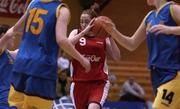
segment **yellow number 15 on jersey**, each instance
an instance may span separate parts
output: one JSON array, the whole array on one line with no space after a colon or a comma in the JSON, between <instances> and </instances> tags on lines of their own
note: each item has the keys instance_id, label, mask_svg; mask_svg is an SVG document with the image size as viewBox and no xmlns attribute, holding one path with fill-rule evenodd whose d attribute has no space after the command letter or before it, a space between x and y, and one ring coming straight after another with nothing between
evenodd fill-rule
<instances>
[{"instance_id":1,"label":"yellow number 15 on jersey","mask_svg":"<svg viewBox=\"0 0 180 109\"><path fill-rule=\"evenodd\" d=\"M43 28L44 21L42 17L39 16L42 15L47 15L48 11L46 10L34 8L30 10L29 13L29 14L26 26L26 32L29 32L29 29L33 34L37 35L40 34ZM37 23L38 25L38 27L36 28L32 25L30 24L33 23Z\"/></svg>"}]
</instances>

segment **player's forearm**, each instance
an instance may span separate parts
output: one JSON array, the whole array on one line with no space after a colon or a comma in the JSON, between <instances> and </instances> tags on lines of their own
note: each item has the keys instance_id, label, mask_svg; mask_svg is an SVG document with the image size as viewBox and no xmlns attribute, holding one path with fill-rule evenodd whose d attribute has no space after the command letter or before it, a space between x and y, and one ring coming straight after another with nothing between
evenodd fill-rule
<instances>
[{"instance_id":1,"label":"player's forearm","mask_svg":"<svg viewBox=\"0 0 180 109\"><path fill-rule=\"evenodd\" d=\"M136 84L137 89L140 94L140 95L144 96L145 94L144 89L138 84Z\"/></svg>"},{"instance_id":2,"label":"player's forearm","mask_svg":"<svg viewBox=\"0 0 180 109\"><path fill-rule=\"evenodd\" d=\"M118 43L130 51L132 51L136 49L136 45L131 37L127 36L126 36L121 33L115 28L113 28L110 34Z\"/></svg>"},{"instance_id":3,"label":"player's forearm","mask_svg":"<svg viewBox=\"0 0 180 109\"><path fill-rule=\"evenodd\" d=\"M7 37L3 37L1 38L0 39L0 49L2 49L6 48L7 43L9 40L9 38Z\"/></svg>"},{"instance_id":4,"label":"player's forearm","mask_svg":"<svg viewBox=\"0 0 180 109\"><path fill-rule=\"evenodd\" d=\"M180 26L175 26L177 27L170 27L170 34L179 35L180 37Z\"/></svg>"},{"instance_id":5,"label":"player's forearm","mask_svg":"<svg viewBox=\"0 0 180 109\"><path fill-rule=\"evenodd\" d=\"M81 62L83 61L83 56L74 48L72 44L67 38L64 38L60 40L59 41L58 43L61 48L69 55L77 60Z\"/></svg>"},{"instance_id":6,"label":"player's forearm","mask_svg":"<svg viewBox=\"0 0 180 109\"><path fill-rule=\"evenodd\" d=\"M112 50L113 54L112 52L113 58L113 59L118 61L120 59L121 55L120 56L120 51L115 41L111 38L109 38L111 44Z\"/></svg>"},{"instance_id":7,"label":"player's forearm","mask_svg":"<svg viewBox=\"0 0 180 109\"><path fill-rule=\"evenodd\" d=\"M130 85L128 82L125 82L124 86L123 84L124 91L131 94L135 96L138 96L138 93L135 91L134 90Z\"/></svg>"},{"instance_id":8,"label":"player's forearm","mask_svg":"<svg viewBox=\"0 0 180 109\"><path fill-rule=\"evenodd\" d=\"M3 45L2 37L0 40L0 49L2 49L4 44Z\"/></svg>"},{"instance_id":9,"label":"player's forearm","mask_svg":"<svg viewBox=\"0 0 180 109\"><path fill-rule=\"evenodd\" d=\"M19 21L14 25L13 31L14 29L14 32L21 32L22 29L24 25L26 17L26 13L19 19L21 20L17 20Z\"/></svg>"},{"instance_id":10,"label":"player's forearm","mask_svg":"<svg viewBox=\"0 0 180 109\"><path fill-rule=\"evenodd\" d=\"M74 36L70 39L71 42L74 46L79 40L79 39L85 35L85 33L83 31L78 34Z\"/></svg>"},{"instance_id":11,"label":"player's forearm","mask_svg":"<svg viewBox=\"0 0 180 109\"><path fill-rule=\"evenodd\" d=\"M141 96L136 92L133 90L128 90L128 94L129 93L137 97Z\"/></svg>"}]
</instances>

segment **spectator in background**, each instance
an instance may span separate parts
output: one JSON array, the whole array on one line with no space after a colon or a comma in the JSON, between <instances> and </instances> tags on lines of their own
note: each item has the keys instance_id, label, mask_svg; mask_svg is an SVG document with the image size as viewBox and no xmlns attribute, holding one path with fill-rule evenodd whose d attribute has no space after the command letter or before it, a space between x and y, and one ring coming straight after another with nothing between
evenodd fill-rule
<instances>
[{"instance_id":1,"label":"spectator in background","mask_svg":"<svg viewBox=\"0 0 180 109\"><path fill-rule=\"evenodd\" d=\"M68 71L67 72L69 77L70 75L70 57L63 51L62 50L60 54L62 55L58 58L57 62L58 64L58 68L62 70L60 71L67 69Z\"/></svg>"},{"instance_id":2,"label":"spectator in background","mask_svg":"<svg viewBox=\"0 0 180 109\"><path fill-rule=\"evenodd\" d=\"M110 72L108 76L108 78L112 86L117 86L118 85L117 82L117 78L115 74L114 76L114 74Z\"/></svg>"},{"instance_id":3,"label":"spectator in background","mask_svg":"<svg viewBox=\"0 0 180 109\"><path fill-rule=\"evenodd\" d=\"M60 98L63 96L65 96L69 95L70 92L68 91L71 89L69 89L71 81L71 79L72 78L68 77L68 69L63 69L65 70L60 70L58 73L57 85L56 94L57 92L57 97Z\"/></svg>"},{"instance_id":4,"label":"spectator in background","mask_svg":"<svg viewBox=\"0 0 180 109\"><path fill-rule=\"evenodd\" d=\"M114 76L114 74L110 72L108 76L108 78L110 82L110 86L109 93L107 99L109 101L118 101L119 99L119 93L120 87L118 83L117 82L117 78L115 74Z\"/></svg>"},{"instance_id":5,"label":"spectator in background","mask_svg":"<svg viewBox=\"0 0 180 109\"><path fill-rule=\"evenodd\" d=\"M130 101L141 102L145 102L145 96L144 89L135 81L133 77L131 77L126 81L125 82L122 87L120 97L120 101Z\"/></svg>"},{"instance_id":6,"label":"spectator in background","mask_svg":"<svg viewBox=\"0 0 180 109\"><path fill-rule=\"evenodd\" d=\"M75 109L75 107L70 96L70 85L72 80L71 77L68 76L68 70L67 68L62 70L61 69L58 73L57 86L56 94L57 92L57 99L55 99L53 104L52 109Z\"/></svg>"},{"instance_id":7,"label":"spectator in background","mask_svg":"<svg viewBox=\"0 0 180 109\"><path fill-rule=\"evenodd\" d=\"M70 57L62 50L60 54L60 56L57 61L58 61L58 66L61 70L68 69L70 65L70 58L69 60Z\"/></svg>"}]
</instances>

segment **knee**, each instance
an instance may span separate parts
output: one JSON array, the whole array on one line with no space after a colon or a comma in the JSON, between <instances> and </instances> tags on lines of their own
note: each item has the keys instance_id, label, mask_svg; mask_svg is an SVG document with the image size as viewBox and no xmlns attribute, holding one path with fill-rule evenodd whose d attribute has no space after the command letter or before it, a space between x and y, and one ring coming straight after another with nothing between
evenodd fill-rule
<instances>
[{"instance_id":1,"label":"knee","mask_svg":"<svg viewBox=\"0 0 180 109\"><path fill-rule=\"evenodd\" d=\"M88 109L100 109L101 108L100 104L95 103L91 103L88 105Z\"/></svg>"}]
</instances>

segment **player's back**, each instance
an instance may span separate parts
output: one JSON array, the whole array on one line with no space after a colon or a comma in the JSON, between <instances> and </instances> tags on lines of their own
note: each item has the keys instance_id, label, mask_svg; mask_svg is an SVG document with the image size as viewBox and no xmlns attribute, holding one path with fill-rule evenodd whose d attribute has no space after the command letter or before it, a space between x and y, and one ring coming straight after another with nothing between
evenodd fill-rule
<instances>
[{"instance_id":1,"label":"player's back","mask_svg":"<svg viewBox=\"0 0 180 109\"><path fill-rule=\"evenodd\" d=\"M56 79L57 61L58 50L59 48L56 42L55 31L58 7L62 4L60 1L53 0L51 1L35 0L29 5L27 12L26 20L23 32L23 36L19 51L17 55L13 70L14 72L25 73L29 75L45 78L50 79Z\"/></svg>"},{"instance_id":2,"label":"player's back","mask_svg":"<svg viewBox=\"0 0 180 109\"><path fill-rule=\"evenodd\" d=\"M101 38L97 37L93 38L86 37L82 37L77 43L75 46L76 49L89 60L91 64L91 68L90 72L86 73L85 74L85 70L77 60L73 60L72 62L72 66L73 72L72 70L73 76L73 80L76 81L88 81L103 80L107 81L107 74L108 72L106 62L106 46L106 42L105 38Z\"/></svg>"}]
</instances>

